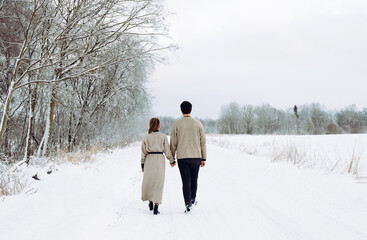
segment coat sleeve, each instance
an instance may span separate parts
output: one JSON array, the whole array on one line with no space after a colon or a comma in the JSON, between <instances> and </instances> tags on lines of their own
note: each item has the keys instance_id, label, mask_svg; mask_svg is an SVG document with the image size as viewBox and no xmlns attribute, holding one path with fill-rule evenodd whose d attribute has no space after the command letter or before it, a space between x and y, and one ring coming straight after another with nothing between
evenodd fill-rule
<instances>
[{"instance_id":1,"label":"coat sleeve","mask_svg":"<svg viewBox=\"0 0 367 240\"><path fill-rule=\"evenodd\" d=\"M147 150L147 146L146 137L144 137L144 138L141 145L141 163L144 164L145 162L146 157L148 154Z\"/></svg>"},{"instance_id":2,"label":"coat sleeve","mask_svg":"<svg viewBox=\"0 0 367 240\"><path fill-rule=\"evenodd\" d=\"M174 159L175 157L175 156L177 148L177 134L176 125L175 122L172 126L170 140L170 150L173 157Z\"/></svg>"},{"instance_id":3,"label":"coat sleeve","mask_svg":"<svg viewBox=\"0 0 367 240\"><path fill-rule=\"evenodd\" d=\"M163 151L167 159L169 159L170 163L173 163L175 160L173 156L172 155L170 148L168 139L166 135L164 135L163 147Z\"/></svg>"},{"instance_id":4,"label":"coat sleeve","mask_svg":"<svg viewBox=\"0 0 367 240\"><path fill-rule=\"evenodd\" d=\"M202 124L200 124L200 131L199 129L200 136L200 140L201 150L202 160L205 161L206 161L207 155L206 142L206 138L204 128Z\"/></svg>"}]
</instances>

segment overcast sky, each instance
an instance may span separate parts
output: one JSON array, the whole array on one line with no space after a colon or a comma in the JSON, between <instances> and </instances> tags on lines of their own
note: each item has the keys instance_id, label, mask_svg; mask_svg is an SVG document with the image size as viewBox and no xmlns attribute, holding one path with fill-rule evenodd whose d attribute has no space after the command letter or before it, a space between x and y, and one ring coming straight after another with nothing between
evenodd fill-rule
<instances>
[{"instance_id":1,"label":"overcast sky","mask_svg":"<svg viewBox=\"0 0 367 240\"><path fill-rule=\"evenodd\" d=\"M148 86L153 96L153 109L155 116L180 116L179 104L185 99L193 103L193 116L218 118L221 106L234 102L243 105L247 104L256 105L267 103L279 109L285 109L293 106L317 102L323 104L330 110L340 109L355 103L360 109L367 106L367 0L361 0L200 0L166 0L168 10L176 14L168 18L173 39L179 45L179 50L168 56L169 65L158 65L150 80Z\"/></svg>"}]
</instances>

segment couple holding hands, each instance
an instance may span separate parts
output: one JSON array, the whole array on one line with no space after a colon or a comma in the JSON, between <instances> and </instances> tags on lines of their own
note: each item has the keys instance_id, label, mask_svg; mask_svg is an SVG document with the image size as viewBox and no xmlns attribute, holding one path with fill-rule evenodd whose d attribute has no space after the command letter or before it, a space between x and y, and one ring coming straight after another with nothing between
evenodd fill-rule
<instances>
[{"instance_id":1,"label":"couple holding hands","mask_svg":"<svg viewBox=\"0 0 367 240\"><path fill-rule=\"evenodd\" d=\"M192 103L185 101L180 105L183 116L182 118L174 122L172 126L170 144L166 135L159 132L160 126L160 121L156 118L152 118L149 123L149 129L148 133L143 139L141 148L142 152L141 159L142 172L144 173L142 187L142 201L149 201L149 210L153 211L154 216L159 214L158 207L162 202L163 189L165 178L165 156L169 160L172 167L176 166L175 156L176 156L183 186L183 194L186 208L185 212L187 213L191 211L192 206L196 204L197 180L200 167L204 167L206 159L206 140L203 126L200 121L194 119L190 116L192 108Z\"/></svg>"}]
</instances>

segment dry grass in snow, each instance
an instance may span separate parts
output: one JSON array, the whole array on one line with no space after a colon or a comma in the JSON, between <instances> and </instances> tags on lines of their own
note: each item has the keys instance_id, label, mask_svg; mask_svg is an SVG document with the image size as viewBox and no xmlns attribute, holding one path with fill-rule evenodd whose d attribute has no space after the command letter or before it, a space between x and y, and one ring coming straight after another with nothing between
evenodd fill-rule
<instances>
[{"instance_id":1,"label":"dry grass in snow","mask_svg":"<svg viewBox=\"0 0 367 240\"><path fill-rule=\"evenodd\" d=\"M367 134L362 134L358 135L307 135L303 136L283 135L227 135L210 135L207 140L222 147L233 149L252 155L264 156L270 158L272 162L283 161L289 162L299 167L314 168L318 168L332 172L353 174L358 177L367 177L367 156L365 150L365 146L367 146Z\"/></svg>"}]
</instances>

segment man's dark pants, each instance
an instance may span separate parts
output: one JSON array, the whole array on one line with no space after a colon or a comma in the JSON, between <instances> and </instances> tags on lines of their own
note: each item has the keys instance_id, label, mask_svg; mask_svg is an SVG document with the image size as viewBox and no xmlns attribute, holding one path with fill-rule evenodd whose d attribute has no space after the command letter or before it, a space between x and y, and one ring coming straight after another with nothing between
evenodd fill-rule
<instances>
[{"instance_id":1,"label":"man's dark pants","mask_svg":"<svg viewBox=\"0 0 367 240\"><path fill-rule=\"evenodd\" d=\"M178 159L178 165L180 172L183 185L183 192L185 203L185 205L190 205L195 199L196 198L197 186L198 175L201 163L201 159L197 158L190 158L186 159Z\"/></svg>"}]
</instances>

